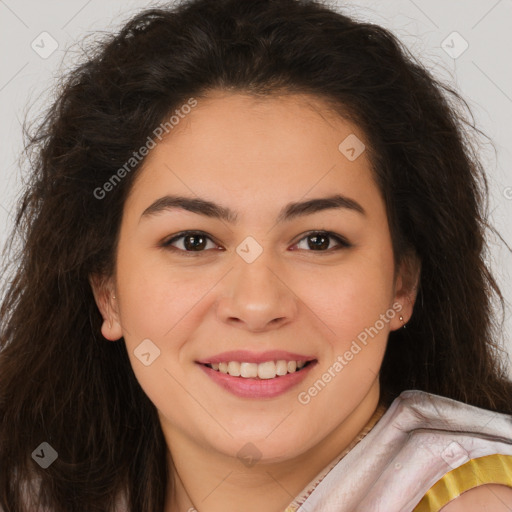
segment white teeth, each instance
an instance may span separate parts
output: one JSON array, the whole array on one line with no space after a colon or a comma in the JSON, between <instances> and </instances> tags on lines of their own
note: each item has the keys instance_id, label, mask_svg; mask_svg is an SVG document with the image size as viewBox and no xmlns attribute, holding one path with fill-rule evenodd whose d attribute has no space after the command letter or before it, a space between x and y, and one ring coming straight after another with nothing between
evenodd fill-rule
<instances>
[{"instance_id":1,"label":"white teeth","mask_svg":"<svg viewBox=\"0 0 512 512\"><path fill-rule=\"evenodd\" d=\"M276 361L269 361L257 364L257 363L240 362L234 361L215 363L211 364L212 369L222 373L237 377L248 378L271 379L277 376L284 376L288 373L293 373L305 366L306 361L293 361L280 360Z\"/></svg>"},{"instance_id":2,"label":"white teeth","mask_svg":"<svg viewBox=\"0 0 512 512\"><path fill-rule=\"evenodd\" d=\"M258 377L261 379L268 379L275 378L276 376L276 365L273 361L269 361L269 362L260 363L258 366Z\"/></svg>"},{"instance_id":3,"label":"white teeth","mask_svg":"<svg viewBox=\"0 0 512 512\"><path fill-rule=\"evenodd\" d=\"M258 376L258 364L254 363L250 363L244 362L240 364L241 371L240 373L241 377L248 378L254 378Z\"/></svg>"},{"instance_id":4,"label":"white teeth","mask_svg":"<svg viewBox=\"0 0 512 512\"><path fill-rule=\"evenodd\" d=\"M228 364L228 373L232 376L240 376L240 363L234 361L230 361Z\"/></svg>"},{"instance_id":5,"label":"white teeth","mask_svg":"<svg viewBox=\"0 0 512 512\"><path fill-rule=\"evenodd\" d=\"M287 362L283 360L279 360L276 364L276 374L280 376L282 376L286 375L288 371L287 366Z\"/></svg>"}]
</instances>

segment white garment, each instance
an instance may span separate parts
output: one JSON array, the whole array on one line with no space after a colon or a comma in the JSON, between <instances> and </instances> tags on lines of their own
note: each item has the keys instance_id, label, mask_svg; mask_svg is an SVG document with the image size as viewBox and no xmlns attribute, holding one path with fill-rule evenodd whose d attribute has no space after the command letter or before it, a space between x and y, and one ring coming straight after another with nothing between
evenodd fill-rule
<instances>
[{"instance_id":1,"label":"white garment","mask_svg":"<svg viewBox=\"0 0 512 512\"><path fill-rule=\"evenodd\" d=\"M447 473L471 459L493 454L512 455L512 416L501 414L421 391L403 391L373 428L323 479L299 508L299 512L411 512L432 485Z\"/></svg>"}]
</instances>

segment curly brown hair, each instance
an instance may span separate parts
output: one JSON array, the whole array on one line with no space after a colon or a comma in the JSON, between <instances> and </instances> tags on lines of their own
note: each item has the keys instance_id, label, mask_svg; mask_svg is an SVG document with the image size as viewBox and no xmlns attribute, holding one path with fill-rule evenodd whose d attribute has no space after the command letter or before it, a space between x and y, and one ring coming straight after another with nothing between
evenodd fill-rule
<instances>
[{"instance_id":1,"label":"curly brown hair","mask_svg":"<svg viewBox=\"0 0 512 512\"><path fill-rule=\"evenodd\" d=\"M308 93L330 102L342 116L361 127L370 142L372 171L385 199L396 264L413 252L421 260L421 276L414 314L406 329L391 332L380 378L383 399L388 403L406 388L423 390L496 411L512 413L512 386L499 363L497 335L502 326L494 316L495 304L505 305L498 286L485 263L487 218L487 180L470 135L479 131L465 116L466 103L456 91L436 80L387 29L350 18L313 1L283 0L190 0L178 5L147 10L132 18L118 34L107 36L90 50L87 60L67 75L56 100L26 146L33 158L28 184L19 205L13 235L21 241L13 259L16 264L2 301L0 345L0 504L6 512L33 511L40 503L55 512L114 511L117 496L126 494L131 511L162 512L170 471L166 459L166 446L155 407L138 384L123 343L106 343L100 332L102 321L88 279L93 274L109 275L114 269L116 244L124 202L141 164L137 165L100 201L94 193L128 160L169 113L192 96L198 98L215 88L264 96L282 92ZM31 459L32 452L43 440L55 447L60 457L47 469L40 469Z\"/></svg>"}]
</instances>

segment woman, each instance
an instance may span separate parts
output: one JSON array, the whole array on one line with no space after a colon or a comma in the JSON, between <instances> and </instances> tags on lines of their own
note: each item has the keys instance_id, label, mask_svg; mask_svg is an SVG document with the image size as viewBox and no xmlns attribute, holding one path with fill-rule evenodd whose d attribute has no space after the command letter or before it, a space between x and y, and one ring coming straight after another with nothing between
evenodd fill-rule
<instances>
[{"instance_id":1,"label":"woman","mask_svg":"<svg viewBox=\"0 0 512 512\"><path fill-rule=\"evenodd\" d=\"M102 42L87 61L71 73L31 145L36 150L31 180L20 205L16 225L23 238L18 265L3 302L0 365L0 503L4 511L217 511L482 510L482 501L497 510L512 507L511 385L498 363L492 298L503 296L484 262L486 176L463 131L464 117L446 98L461 99L414 61L391 34L378 26L360 23L313 2L277 1L198 0L139 14L117 34Z\"/></svg>"}]
</instances>

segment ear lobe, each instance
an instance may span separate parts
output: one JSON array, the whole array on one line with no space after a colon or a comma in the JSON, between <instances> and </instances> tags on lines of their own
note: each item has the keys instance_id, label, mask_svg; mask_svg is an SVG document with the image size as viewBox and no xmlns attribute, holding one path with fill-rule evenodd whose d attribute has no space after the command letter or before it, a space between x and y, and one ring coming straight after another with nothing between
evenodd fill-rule
<instances>
[{"instance_id":1,"label":"ear lobe","mask_svg":"<svg viewBox=\"0 0 512 512\"><path fill-rule=\"evenodd\" d=\"M401 308L396 316L390 323L391 330L396 330L404 326L412 317L414 305L417 297L421 273L421 261L415 252L409 252L403 259L396 279L394 303L400 304Z\"/></svg>"},{"instance_id":2,"label":"ear lobe","mask_svg":"<svg viewBox=\"0 0 512 512\"><path fill-rule=\"evenodd\" d=\"M103 323L101 329L102 335L107 339L111 341L115 341L119 339L123 336L122 329L119 318L118 304L114 293L115 287L112 278L96 274L89 276L89 281L92 289L96 304L103 318Z\"/></svg>"}]
</instances>

